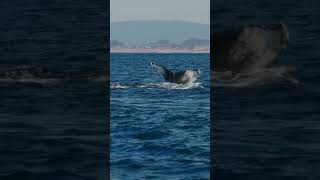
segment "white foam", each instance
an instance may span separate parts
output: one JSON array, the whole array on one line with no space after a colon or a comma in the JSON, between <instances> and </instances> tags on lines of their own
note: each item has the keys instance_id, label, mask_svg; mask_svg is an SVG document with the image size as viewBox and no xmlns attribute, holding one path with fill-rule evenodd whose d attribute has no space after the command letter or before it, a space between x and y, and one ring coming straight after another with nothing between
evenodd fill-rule
<instances>
[{"instance_id":1,"label":"white foam","mask_svg":"<svg viewBox=\"0 0 320 180\"><path fill-rule=\"evenodd\" d=\"M116 83L111 83L110 86L111 89L122 89L133 88L137 88L156 89L167 89L171 90L178 89L190 89L203 88L201 84L202 83L196 82L197 83L179 84L166 82L160 83L136 83L130 84L126 83L114 82Z\"/></svg>"}]
</instances>

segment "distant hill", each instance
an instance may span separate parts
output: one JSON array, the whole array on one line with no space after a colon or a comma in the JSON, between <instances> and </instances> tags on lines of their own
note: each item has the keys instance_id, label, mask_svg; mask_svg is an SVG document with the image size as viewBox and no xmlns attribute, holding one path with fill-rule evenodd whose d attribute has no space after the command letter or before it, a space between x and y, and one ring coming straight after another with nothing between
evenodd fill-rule
<instances>
[{"instance_id":1,"label":"distant hill","mask_svg":"<svg viewBox=\"0 0 320 180\"><path fill-rule=\"evenodd\" d=\"M111 40L115 40L129 44L137 45L164 40L168 40L173 43L181 43L186 40L195 38L198 39L209 39L210 34L210 30L209 25L190 22L178 21L128 21L124 22L112 22L110 28Z\"/></svg>"},{"instance_id":2,"label":"distant hill","mask_svg":"<svg viewBox=\"0 0 320 180\"><path fill-rule=\"evenodd\" d=\"M126 47L126 44L117 40L111 40L110 43L110 47Z\"/></svg>"},{"instance_id":3,"label":"distant hill","mask_svg":"<svg viewBox=\"0 0 320 180\"><path fill-rule=\"evenodd\" d=\"M180 46L184 48L191 49L195 48L193 47L204 46L208 46L209 48L210 44L210 40L206 39L201 39L191 38L193 39L189 39L182 42Z\"/></svg>"},{"instance_id":4,"label":"distant hill","mask_svg":"<svg viewBox=\"0 0 320 180\"><path fill-rule=\"evenodd\" d=\"M206 39L202 39L192 38L193 39L188 39L180 43L174 43L169 40L161 40L154 42L146 43L134 46L135 45L130 45L126 43L116 40L111 40L110 43L110 47L113 48L177 48L188 49L192 49L196 47L209 47L210 45L210 40Z\"/></svg>"}]
</instances>

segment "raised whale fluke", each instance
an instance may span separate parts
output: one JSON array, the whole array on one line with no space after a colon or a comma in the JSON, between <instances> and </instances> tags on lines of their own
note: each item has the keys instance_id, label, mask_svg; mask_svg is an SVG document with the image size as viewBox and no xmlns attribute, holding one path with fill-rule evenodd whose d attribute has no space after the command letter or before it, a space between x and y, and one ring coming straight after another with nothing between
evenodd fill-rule
<instances>
[{"instance_id":1,"label":"raised whale fluke","mask_svg":"<svg viewBox=\"0 0 320 180\"><path fill-rule=\"evenodd\" d=\"M187 84L196 81L197 78L200 74L201 73L199 68L196 70L182 70L184 71L175 72L175 73L169 70L165 67L159 64L158 64L151 62L150 64L152 68L162 76L165 80L165 81L178 84Z\"/></svg>"},{"instance_id":2,"label":"raised whale fluke","mask_svg":"<svg viewBox=\"0 0 320 180\"><path fill-rule=\"evenodd\" d=\"M253 68L260 67L265 67L271 64L274 59L278 56L280 52L286 49L289 38L289 34L286 25L282 24L271 24L273 25L257 26L245 26L241 27L214 33L213 36L213 45L211 50L212 54L211 55L212 63L211 70L218 72L228 71L237 72L241 72L249 70Z\"/></svg>"},{"instance_id":3,"label":"raised whale fluke","mask_svg":"<svg viewBox=\"0 0 320 180\"><path fill-rule=\"evenodd\" d=\"M236 28L227 29L222 31L213 33L211 51L211 80L213 86L232 87L244 87L252 85L264 85L270 83L281 82L297 84L300 83L289 73L295 69L285 65L281 65L277 63L273 63L280 53L286 49L289 39L289 34L287 26L283 24L270 24L272 25L254 26L243 26Z\"/></svg>"}]
</instances>

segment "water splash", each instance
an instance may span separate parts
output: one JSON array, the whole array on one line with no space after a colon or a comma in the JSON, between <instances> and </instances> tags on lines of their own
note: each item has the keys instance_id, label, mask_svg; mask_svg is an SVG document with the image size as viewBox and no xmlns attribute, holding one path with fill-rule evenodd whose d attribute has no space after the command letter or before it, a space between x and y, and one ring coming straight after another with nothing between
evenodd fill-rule
<instances>
[{"instance_id":1,"label":"water splash","mask_svg":"<svg viewBox=\"0 0 320 180\"><path fill-rule=\"evenodd\" d=\"M202 84L199 82L184 84L179 84L166 82L162 83L129 83L115 82L110 84L110 88L113 89L120 89L137 88L156 89L166 89L173 90L182 89L180 90L187 89L194 89L203 88Z\"/></svg>"},{"instance_id":2,"label":"water splash","mask_svg":"<svg viewBox=\"0 0 320 180\"><path fill-rule=\"evenodd\" d=\"M252 69L249 71L242 72L238 73L234 73L230 71L220 72L211 71L211 75L212 79L211 79L213 88L214 87L241 87L258 86L277 83L300 84L301 84L301 82L293 77L290 73L290 72L294 71L294 69L290 67L284 66L278 66L280 67L260 68Z\"/></svg>"}]
</instances>

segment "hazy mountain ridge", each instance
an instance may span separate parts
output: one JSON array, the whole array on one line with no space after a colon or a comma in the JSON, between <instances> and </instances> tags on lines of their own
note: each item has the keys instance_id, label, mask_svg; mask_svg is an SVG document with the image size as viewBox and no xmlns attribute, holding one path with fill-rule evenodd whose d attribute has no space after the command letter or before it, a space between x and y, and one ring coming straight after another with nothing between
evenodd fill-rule
<instances>
[{"instance_id":1,"label":"hazy mountain ridge","mask_svg":"<svg viewBox=\"0 0 320 180\"><path fill-rule=\"evenodd\" d=\"M208 39L204 39L190 38L192 39L188 39L180 43L176 43L172 42L169 40L160 40L155 42L151 42L138 45L132 45L116 40L111 40L110 43L110 47L113 48L167 48L188 49L192 49L196 47L206 47L210 45L210 41Z\"/></svg>"},{"instance_id":2,"label":"hazy mountain ridge","mask_svg":"<svg viewBox=\"0 0 320 180\"><path fill-rule=\"evenodd\" d=\"M182 44L189 40L192 42L197 39L198 40L208 40L210 35L210 29L209 25L197 23L181 21L127 21L125 22L112 22L110 30L111 40L111 47L116 45L120 45L133 46L140 46L152 43L160 43L158 42L169 40L171 44Z\"/></svg>"}]
</instances>

